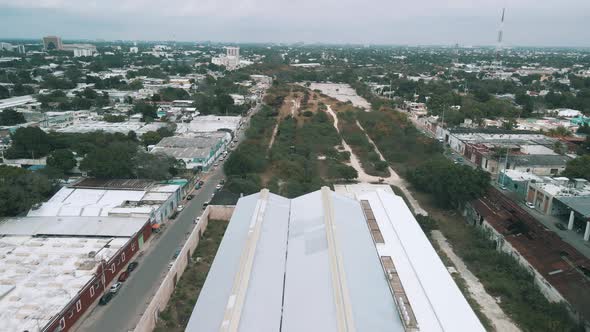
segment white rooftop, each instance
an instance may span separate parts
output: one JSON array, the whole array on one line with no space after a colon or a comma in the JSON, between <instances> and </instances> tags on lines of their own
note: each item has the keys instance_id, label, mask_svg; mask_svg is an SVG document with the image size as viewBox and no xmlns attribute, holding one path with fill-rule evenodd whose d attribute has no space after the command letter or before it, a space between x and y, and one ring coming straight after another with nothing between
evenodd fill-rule
<instances>
[{"instance_id":1,"label":"white rooftop","mask_svg":"<svg viewBox=\"0 0 590 332\"><path fill-rule=\"evenodd\" d=\"M292 199L288 199L263 191L239 200L185 331L235 330L240 331L405 331L411 324L420 331L485 331L401 198L383 190L370 191L368 187L345 188L346 196L332 192L327 188ZM347 196L353 195L357 189L362 199L368 200L386 240L383 244L374 242L366 213L360 202ZM388 267L386 274L384 259L392 260L393 272ZM402 286L396 286L392 280L398 280L398 273ZM403 298L398 296L399 287L404 291Z\"/></svg>"},{"instance_id":2,"label":"white rooftop","mask_svg":"<svg viewBox=\"0 0 590 332\"><path fill-rule=\"evenodd\" d=\"M213 132L217 131L221 129L228 129L234 132L237 130L241 123L242 117L238 116L227 116L209 115L200 116L194 117L190 123L181 123L177 124L176 134L183 134L201 132Z\"/></svg>"},{"instance_id":3,"label":"white rooftop","mask_svg":"<svg viewBox=\"0 0 590 332\"><path fill-rule=\"evenodd\" d=\"M152 186L147 190L88 189L83 188L63 187L52 197L38 208L29 211L28 216L81 216L92 217L128 214L130 216L143 216L157 210L161 203L160 202L166 201L165 197L169 197L178 189L178 185L169 184Z\"/></svg>"},{"instance_id":4,"label":"white rooftop","mask_svg":"<svg viewBox=\"0 0 590 332\"><path fill-rule=\"evenodd\" d=\"M395 269L400 279L418 324L419 331L486 331L482 325L417 222L409 209L401 197L380 190L372 192L366 192L357 196L358 201L368 201L385 243L376 243L379 256L390 256L395 264Z\"/></svg>"},{"instance_id":5,"label":"white rooftop","mask_svg":"<svg viewBox=\"0 0 590 332\"><path fill-rule=\"evenodd\" d=\"M97 264L101 259L109 260L130 239L126 238L109 239L87 238L69 238L65 237L51 238L36 238L25 236L6 236L0 238L0 291L5 293L0 299L0 331L35 331L44 326L70 302L77 294L80 289L91 280L96 270Z\"/></svg>"},{"instance_id":6,"label":"white rooftop","mask_svg":"<svg viewBox=\"0 0 590 332\"><path fill-rule=\"evenodd\" d=\"M39 235L60 236L92 236L115 237L130 237L139 231L146 223L149 218L109 217L15 217L0 220L0 234L4 235L35 236Z\"/></svg>"},{"instance_id":7,"label":"white rooftop","mask_svg":"<svg viewBox=\"0 0 590 332\"><path fill-rule=\"evenodd\" d=\"M519 170L508 169L506 170L502 170L501 173L504 173L514 181L527 181L534 180L538 182L542 182L543 180L542 178L532 173L528 172L521 171Z\"/></svg>"},{"instance_id":8,"label":"white rooftop","mask_svg":"<svg viewBox=\"0 0 590 332\"><path fill-rule=\"evenodd\" d=\"M85 133L97 131L103 131L109 133L122 133L126 134L133 130L136 134L141 135L149 131L155 131L160 128L166 126L166 123L154 122L150 123L136 122L125 122L111 123L103 121L92 121L81 121L67 127L58 129L57 132L68 133Z\"/></svg>"}]
</instances>

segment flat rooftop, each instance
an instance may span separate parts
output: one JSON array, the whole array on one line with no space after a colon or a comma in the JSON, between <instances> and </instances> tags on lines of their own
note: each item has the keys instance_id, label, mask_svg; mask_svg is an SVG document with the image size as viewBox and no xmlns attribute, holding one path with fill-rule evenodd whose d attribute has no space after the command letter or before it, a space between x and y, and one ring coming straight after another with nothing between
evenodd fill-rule
<instances>
[{"instance_id":1,"label":"flat rooftop","mask_svg":"<svg viewBox=\"0 0 590 332\"><path fill-rule=\"evenodd\" d=\"M172 184L152 184L146 187L136 183L137 187L144 189L138 190L133 190L126 187L111 183L111 187L106 183L97 183L97 189L87 187L88 183L81 186L79 182L72 187L63 187L53 196L39 207L30 210L27 216L52 216L67 217L79 216L83 217L116 216L139 216L148 215L159 208L162 202L166 201L181 186ZM113 187L122 189L109 189Z\"/></svg>"},{"instance_id":2,"label":"flat rooftop","mask_svg":"<svg viewBox=\"0 0 590 332\"><path fill-rule=\"evenodd\" d=\"M112 237L130 237L139 231L145 225L149 218L147 216L142 218L138 217L82 217L78 216L74 217L38 216L28 216L26 217L17 217L0 219L0 234L4 235L23 236L71 236Z\"/></svg>"},{"instance_id":3,"label":"flat rooftop","mask_svg":"<svg viewBox=\"0 0 590 332\"><path fill-rule=\"evenodd\" d=\"M182 136L176 136L163 138L151 151L153 153L163 153L174 157L178 159L185 158L191 159L194 158L209 158L216 146L223 144L223 141L229 141L231 138L230 134L225 132L212 132L210 133L201 133L197 136L188 137Z\"/></svg>"},{"instance_id":4,"label":"flat rooftop","mask_svg":"<svg viewBox=\"0 0 590 332\"><path fill-rule=\"evenodd\" d=\"M54 238L21 236L5 236L0 238L0 321L1 319L0 331L35 331L44 326L70 302L77 294L92 278L101 259L110 260L120 248L127 244L128 238L107 239L93 238L78 238L58 237Z\"/></svg>"},{"instance_id":5,"label":"flat rooftop","mask_svg":"<svg viewBox=\"0 0 590 332\"><path fill-rule=\"evenodd\" d=\"M198 116L194 118L190 123L181 123L177 124L176 134L181 134L203 132L215 132L221 129L227 129L235 132L238 128L241 122L242 117L238 116L226 116L208 115L203 116Z\"/></svg>"},{"instance_id":6,"label":"flat rooftop","mask_svg":"<svg viewBox=\"0 0 590 332\"><path fill-rule=\"evenodd\" d=\"M462 295L401 198L383 190L378 193L359 186L361 201L350 197L351 191L344 195L333 192L325 188L293 199L287 199L264 190L239 200L185 331L237 330L242 331L404 331L408 329L427 331L484 331L483 327ZM378 225L387 241L379 241L374 238L374 217L379 219ZM368 199L370 207L374 207L374 216L368 215L364 201Z\"/></svg>"},{"instance_id":7,"label":"flat rooftop","mask_svg":"<svg viewBox=\"0 0 590 332\"><path fill-rule=\"evenodd\" d=\"M133 131L139 135L143 134L149 131L155 131L160 128L165 127L167 123L157 122L148 123L138 122L125 122L111 123L103 121L82 121L63 128L57 129L58 132L65 133L85 133L97 131L103 131L109 133L122 133L126 134L131 131Z\"/></svg>"}]
</instances>

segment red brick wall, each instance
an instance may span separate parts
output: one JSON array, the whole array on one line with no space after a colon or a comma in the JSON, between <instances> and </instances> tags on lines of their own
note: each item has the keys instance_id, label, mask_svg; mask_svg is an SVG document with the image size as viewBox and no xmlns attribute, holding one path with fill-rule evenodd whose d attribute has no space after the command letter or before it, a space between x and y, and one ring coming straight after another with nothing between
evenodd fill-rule
<instances>
[{"instance_id":1,"label":"red brick wall","mask_svg":"<svg viewBox=\"0 0 590 332\"><path fill-rule=\"evenodd\" d=\"M151 235L151 223L148 221L141 231L123 247L119 251L109 262L104 262L104 284L102 280L103 272L103 264L99 262L96 275L78 294L48 325L43 328L43 331L53 332L56 331L68 331L75 323L104 293L108 291L107 287L113 279L117 278L119 274L122 270L126 269L128 264L139 250L138 238L139 234L143 234L145 243Z\"/></svg>"}]
</instances>

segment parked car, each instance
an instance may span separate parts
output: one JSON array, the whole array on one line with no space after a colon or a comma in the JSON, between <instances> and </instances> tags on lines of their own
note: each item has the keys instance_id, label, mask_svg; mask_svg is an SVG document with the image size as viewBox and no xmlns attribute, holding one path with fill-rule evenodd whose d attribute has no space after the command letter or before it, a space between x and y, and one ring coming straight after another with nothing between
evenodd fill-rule
<instances>
[{"instance_id":1,"label":"parked car","mask_svg":"<svg viewBox=\"0 0 590 332\"><path fill-rule=\"evenodd\" d=\"M173 259L176 259L180 254L181 250L179 247L175 252L173 256Z\"/></svg>"},{"instance_id":2,"label":"parked car","mask_svg":"<svg viewBox=\"0 0 590 332\"><path fill-rule=\"evenodd\" d=\"M106 305L111 300L114 295L113 293L109 292L107 293L101 297L99 301L99 305Z\"/></svg>"},{"instance_id":3,"label":"parked car","mask_svg":"<svg viewBox=\"0 0 590 332\"><path fill-rule=\"evenodd\" d=\"M201 186L204 185L204 181L201 180L197 183Z\"/></svg>"},{"instance_id":4,"label":"parked car","mask_svg":"<svg viewBox=\"0 0 590 332\"><path fill-rule=\"evenodd\" d=\"M560 222L556 222L556 224L555 224L558 229L562 230L566 230L567 228L564 224Z\"/></svg>"},{"instance_id":5,"label":"parked car","mask_svg":"<svg viewBox=\"0 0 590 332\"><path fill-rule=\"evenodd\" d=\"M129 264L127 268L127 272L130 273L138 266L138 263L136 262L133 262L129 263Z\"/></svg>"},{"instance_id":6,"label":"parked car","mask_svg":"<svg viewBox=\"0 0 590 332\"><path fill-rule=\"evenodd\" d=\"M221 184L217 184L219 185L216 185L216 190L218 190L222 189L222 185Z\"/></svg>"},{"instance_id":7,"label":"parked car","mask_svg":"<svg viewBox=\"0 0 590 332\"><path fill-rule=\"evenodd\" d=\"M197 217L194 221L194 224L198 224L201 219L201 217Z\"/></svg>"},{"instance_id":8,"label":"parked car","mask_svg":"<svg viewBox=\"0 0 590 332\"><path fill-rule=\"evenodd\" d=\"M120 289L122 285L121 282L117 282L112 285L111 285L110 289L110 293L116 294Z\"/></svg>"},{"instance_id":9,"label":"parked car","mask_svg":"<svg viewBox=\"0 0 590 332\"><path fill-rule=\"evenodd\" d=\"M527 201L526 204L526 206L532 209L536 208L535 207L533 203Z\"/></svg>"},{"instance_id":10,"label":"parked car","mask_svg":"<svg viewBox=\"0 0 590 332\"><path fill-rule=\"evenodd\" d=\"M187 200L192 200L194 197L194 195L188 195L187 198Z\"/></svg>"},{"instance_id":11,"label":"parked car","mask_svg":"<svg viewBox=\"0 0 590 332\"><path fill-rule=\"evenodd\" d=\"M202 209L204 210L210 203L210 201L207 201L203 203L203 205Z\"/></svg>"},{"instance_id":12,"label":"parked car","mask_svg":"<svg viewBox=\"0 0 590 332\"><path fill-rule=\"evenodd\" d=\"M216 162L212 165L215 167L219 166L219 164L220 163Z\"/></svg>"},{"instance_id":13,"label":"parked car","mask_svg":"<svg viewBox=\"0 0 590 332\"><path fill-rule=\"evenodd\" d=\"M178 205L176 209L177 212L181 212L184 208L184 206L182 205Z\"/></svg>"},{"instance_id":14,"label":"parked car","mask_svg":"<svg viewBox=\"0 0 590 332\"><path fill-rule=\"evenodd\" d=\"M220 182L221 185L224 185L225 183L225 179L221 179Z\"/></svg>"},{"instance_id":15,"label":"parked car","mask_svg":"<svg viewBox=\"0 0 590 332\"><path fill-rule=\"evenodd\" d=\"M507 187L503 185L500 185L500 189L503 190L507 190Z\"/></svg>"},{"instance_id":16,"label":"parked car","mask_svg":"<svg viewBox=\"0 0 590 332\"><path fill-rule=\"evenodd\" d=\"M128 276L128 272L126 271L125 271L121 273L118 279L118 282L125 282L127 280Z\"/></svg>"}]
</instances>

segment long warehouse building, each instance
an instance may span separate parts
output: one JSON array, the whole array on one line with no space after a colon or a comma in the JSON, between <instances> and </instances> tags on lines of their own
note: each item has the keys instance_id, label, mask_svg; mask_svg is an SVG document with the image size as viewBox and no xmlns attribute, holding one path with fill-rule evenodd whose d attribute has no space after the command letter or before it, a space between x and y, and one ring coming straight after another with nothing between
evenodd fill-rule
<instances>
[{"instance_id":1,"label":"long warehouse building","mask_svg":"<svg viewBox=\"0 0 590 332\"><path fill-rule=\"evenodd\" d=\"M288 199L265 191L244 197L239 200L190 319L186 331L405 331L485 331L482 325L455 283L402 199L391 192L380 189L355 191L354 187L341 189L342 193L336 193L325 187L320 190L292 199Z\"/></svg>"}]
</instances>

